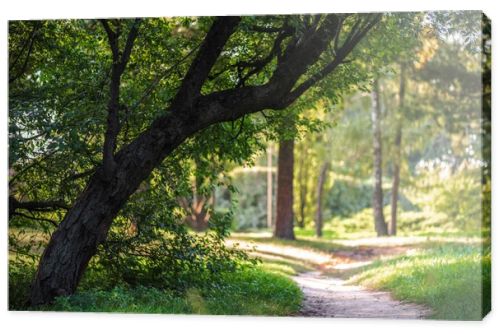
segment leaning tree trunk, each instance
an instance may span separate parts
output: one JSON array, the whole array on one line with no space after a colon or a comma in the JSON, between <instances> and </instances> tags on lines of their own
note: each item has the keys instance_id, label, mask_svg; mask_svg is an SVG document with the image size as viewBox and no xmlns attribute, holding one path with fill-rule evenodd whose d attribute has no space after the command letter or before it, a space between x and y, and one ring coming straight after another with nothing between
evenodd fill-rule
<instances>
[{"instance_id":1,"label":"leaning tree trunk","mask_svg":"<svg viewBox=\"0 0 500 334\"><path fill-rule=\"evenodd\" d=\"M334 60L321 69L321 75L312 77L297 85L298 81L312 64L316 63L331 41L339 33L342 23L335 15L327 16L322 22L322 29L309 29L303 33L299 43L294 39L285 49L275 69L267 83L256 86L245 86L201 95L201 89L224 46L242 18L236 17L224 17L216 19L199 48L168 110L135 139L114 155L114 149L105 151L105 163L97 169L52 236L41 257L31 290L29 303L33 306L52 302L56 296L73 294L91 258L97 251L98 245L104 241L114 218L139 186L170 153L189 137L213 124L237 120L245 115L267 109L281 110L286 108L311 87L337 68L372 27L380 21L381 15L376 14L359 23L359 29L348 38L339 49ZM281 212L282 221L288 223L287 228L279 230L279 235L293 238L292 213ZM293 175L288 177L282 176L290 189L282 193L281 203L292 203ZM112 140L109 147L113 148L119 129L107 137ZM120 56L130 55L131 47L126 49ZM293 173L293 141L290 165Z\"/></svg>"},{"instance_id":2,"label":"leaning tree trunk","mask_svg":"<svg viewBox=\"0 0 500 334\"><path fill-rule=\"evenodd\" d=\"M404 108L405 82L405 69L403 64L401 64L400 82L399 97L399 111L397 117L397 123L396 134L394 143L395 147L394 146L393 179L391 197L391 219L389 227L389 235L396 235L397 231L397 214L399 190L400 178L401 149L402 131L402 120Z\"/></svg>"},{"instance_id":3,"label":"leaning tree trunk","mask_svg":"<svg viewBox=\"0 0 500 334\"><path fill-rule=\"evenodd\" d=\"M326 176L329 166L329 162L324 162L321 167L321 168L318 180L317 189L317 204L315 224L316 232L316 237L322 237L323 221L323 196L324 184L326 180Z\"/></svg>"},{"instance_id":4,"label":"leaning tree trunk","mask_svg":"<svg viewBox=\"0 0 500 334\"><path fill-rule=\"evenodd\" d=\"M294 159L294 139L281 141L279 145L278 168L277 193L277 209L274 236L278 238L291 240L295 239L293 228L293 181Z\"/></svg>"},{"instance_id":5,"label":"leaning tree trunk","mask_svg":"<svg viewBox=\"0 0 500 334\"><path fill-rule=\"evenodd\" d=\"M379 84L376 78L373 85L372 98L372 119L373 141L374 172L374 189L372 201L375 227L376 232L378 236L384 236L388 234L387 225L384 218L383 207L382 173L382 152L381 129L380 121L381 115Z\"/></svg>"},{"instance_id":6,"label":"leaning tree trunk","mask_svg":"<svg viewBox=\"0 0 500 334\"><path fill-rule=\"evenodd\" d=\"M156 126L139 137L116 155L116 167L111 179L106 178L103 172L103 167L99 168L89 181L85 189L75 202L53 234L49 243L42 255L31 291L30 300L30 305L38 305L50 302L57 296L73 294L88 263L97 250L97 246L105 240L112 221L129 198L152 171L166 156L196 129L184 125L175 117L170 117L169 123L157 122ZM157 131L162 126L170 135Z\"/></svg>"}]
</instances>

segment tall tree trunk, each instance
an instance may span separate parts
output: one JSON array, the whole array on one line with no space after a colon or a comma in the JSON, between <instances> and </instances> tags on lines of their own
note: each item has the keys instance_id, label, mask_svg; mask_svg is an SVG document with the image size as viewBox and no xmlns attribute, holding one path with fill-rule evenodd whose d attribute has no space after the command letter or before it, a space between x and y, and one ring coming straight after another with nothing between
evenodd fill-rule
<instances>
[{"instance_id":1,"label":"tall tree trunk","mask_svg":"<svg viewBox=\"0 0 500 334\"><path fill-rule=\"evenodd\" d=\"M389 227L389 235L396 235L397 231L397 215L398 201L400 178L401 149L402 131L402 118L404 114L405 79L405 65L401 64L400 82L399 95L399 108L397 118L397 123L396 134L394 144L393 179L391 197L391 219Z\"/></svg>"},{"instance_id":2,"label":"tall tree trunk","mask_svg":"<svg viewBox=\"0 0 500 334\"><path fill-rule=\"evenodd\" d=\"M305 165L306 153L307 149L303 143L300 146L299 168L298 175L299 197L299 211L297 219L297 226L301 228L305 228L305 210L307 202L308 184L308 170Z\"/></svg>"},{"instance_id":3,"label":"tall tree trunk","mask_svg":"<svg viewBox=\"0 0 500 334\"><path fill-rule=\"evenodd\" d=\"M316 234L317 238L322 236L323 222L323 195L324 185L326 178L327 172L329 168L329 162L324 162L321 167L320 172L318 179L317 190L317 199L316 218L315 220Z\"/></svg>"},{"instance_id":4,"label":"tall tree trunk","mask_svg":"<svg viewBox=\"0 0 500 334\"><path fill-rule=\"evenodd\" d=\"M378 79L375 79L372 92L372 120L373 142L374 172L374 189L372 202L374 218L375 228L378 236L384 236L388 234L388 229L384 218L383 207L382 171L382 152L381 129L380 121L381 115L380 92Z\"/></svg>"},{"instance_id":5,"label":"tall tree trunk","mask_svg":"<svg viewBox=\"0 0 500 334\"><path fill-rule=\"evenodd\" d=\"M273 174L272 170L273 164L272 157L273 159L272 145L270 144L267 150L267 228L271 228L273 224L272 215L273 217Z\"/></svg>"},{"instance_id":6,"label":"tall tree trunk","mask_svg":"<svg viewBox=\"0 0 500 334\"><path fill-rule=\"evenodd\" d=\"M279 145L278 168L277 197L277 210L274 237L291 240L295 239L293 228L293 181L294 159L294 140L282 140Z\"/></svg>"}]
</instances>

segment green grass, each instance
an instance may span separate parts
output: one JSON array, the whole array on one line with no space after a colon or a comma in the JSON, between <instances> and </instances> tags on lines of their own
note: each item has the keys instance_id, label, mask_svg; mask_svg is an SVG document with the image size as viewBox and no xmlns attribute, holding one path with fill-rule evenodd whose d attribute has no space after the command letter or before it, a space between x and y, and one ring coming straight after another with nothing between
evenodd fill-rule
<instances>
[{"instance_id":1,"label":"green grass","mask_svg":"<svg viewBox=\"0 0 500 334\"><path fill-rule=\"evenodd\" d=\"M303 261L290 259L291 258L271 259L260 256L260 258L262 261L261 267L266 271L280 274L288 276L293 276L305 272L310 271L315 269L315 267Z\"/></svg>"},{"instance_id":2,"label":"green grass","mask_svg":"<svg viewBox=\"0 0 500 334\"><path fill-rule=\"evenodd\" d=\"M182 294L143 286L136 287L120 286L111 288L101 285L83 284L77 293L69 297L59 298L54 305L46 306L42 310L64 311L183 314L222 314L283 316L297 314L303 297L300 290L290 277L299 273L317 269L313 263L290 257L259 253L264 261L255 267L224 274L221 280L203 287L189 289ZM452 234L443 234L451 240L426 239L422 242L406 245L416 248L414 254L376 261L370 265L346 271L330 273L347 279L353 284L360 284L375 289L390 291L395 298L427 305L434 311L432 317L437 319L478 320L490 309L490 277L491 261L489 256L481 257L481 244L486 241L462 240L476 235ZM246 241L293 247L333 254L340 250L354 250L358 247L341 245L342 241L328 240L329 234L322 239L317 239L304 233L297 233L298 239L293 241L275 239L256 233L248 235L236 234L231 238ZM34 267L11 268L9 275L9 309L26 309L21 302L28 291L30 280ZM312 229L301 230L310 233Z\"/></svg>"},{"instance_id":3,"label":"green grass","mask_svg":"<svg viewBox=\"0 0 500 334\"><path fill-rule=\"evenodd\" d=\"M296 284L278 270L272 272L260 267L250 268L231 273L226 273L219 283L210 284L205 288L191 289L182 294L176 294L172 292L148 287L116 287L110 290L88 290L80 291L71 296L57 298L53 305L41 307L37 310L53 311L98 312L143 313L180 314L244 315L257 315L280 316L292 315L299 310L303 298L302 293Z\"/></svg>"},{"instance_id":4,"label":"green grass","mask_svg":"<svg viewBox=\"0 0 500 334\"><path fill-rule=\"evenodd\" d=\"M231 235L232 240L233 239L251 242L276 245L281 246L288 246L300 248L328 253L334 252L340 250L345 250L349 248L345 246L331 241L325 238L321 239L301 237L297 236L295 240L291 240L279 239L274 238L265 236L255 236L253 235L247 236L243 233L235 233Z\"/></svg>"},{"instance_id":5,"label":"green grass","mask_svg":"<svg viewBox=\"0 0 500 334\"><path fill-rule=\"evenodd\" d=\"M309 238L316 237L316 232L315 228L311 227L306 227L302 228L296 227L295 226L294 231L296 237L305 237ZM322 238L327 240L334 239L339 239L340 237L339 233L336 231L329 228L329 226L323 230L323 233Z\"/></svg>"},{"instance_id":6,"label":"green grass","mask_svg":"<svg viewBox=\"0 0 500 334\"><path fill-rule=\"evenodd\" d=\"M233 272L221 272L217 280L198 285L181 292L144 286L130 286L120 282L117 287L109 277L97 270L88 269L84 276L76 293L68 297L60 297L51 305L44 306L35 310L56 311L99 312L186 314L266 315L271 316L285 316L292 315L299 311L303 297L301 290L290 277L299 271L308 270L303 264L277 260L250 266L246 266ZM37 262L25 256L11 252L9 256L9 310L26 310L30 284L34 275ZM35 231L28 231L23 233L27 241L40 235Z\"/></svg>"},{"instance_id":7,"label":"green grass","mask_svg":"<svg viewBox=\"0 0 500 334\"><path fill-rule=\"evenodd\" d=\"M480 246L469 246L448 245L432 249L426 249L415 255L398 257L394 259L383 261L377 261L352 276L349 282L355 284L361 284L371 288L391 291L395 298L427 305L433 309L434 313L432 317L436 319L463 320L479 320L490 310L490 281L491 259L487 256L482 258Z\"/></svg>"}]
</instances>

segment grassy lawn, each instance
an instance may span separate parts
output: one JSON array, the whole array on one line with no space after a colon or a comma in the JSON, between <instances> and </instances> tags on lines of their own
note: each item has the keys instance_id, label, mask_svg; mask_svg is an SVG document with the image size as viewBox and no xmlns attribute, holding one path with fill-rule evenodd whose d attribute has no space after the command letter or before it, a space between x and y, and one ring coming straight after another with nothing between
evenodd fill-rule
<instances>
[{"instance_id":1,"label":"grassy lawn","mask_svg":"<svg viewBox=\"0 0 500 334\"><path fill-rule=\"evenodd\" d=\"M225 274L220 281L197 289L193 288L183 293L175 293L171 291L142 286L136 287L118 286L111 289L87 288L79 289L75 294L69 297L58 297L53 305L46 306L34 310L53 311L97 312L146 313L181 314L245 315L287 316L296 313L300 308L303 296L301 291L298 287L287 275L294 274L293 268L283 265L273 265L263 264L256 267ZM26 299L30 280L16 276L11 276L9 310L21 310L26 309L24 303Z\"/></svg>"},{"instance_id":2,"label":"grassy lawn","mask_svg":"<svg viewBox=\"0 0 500 334\"><path fill-rule=\"evenodd\" d=\"M242 233L232 233L231 238L238 240L283 246L291 246L300 248L328 253L348 249L344 245L337 243L333 240L326 238L319 239L314 237L302 237L297 235L295 240L285 240L272 238L269 233L252 233L248 234ZM296 232L299 229L295 229Z\"/></svg>"},{"instance_id":3,"label":"grassy lawn","mask_svg":"<svg viewBox=\"0 0 500 334\"><path fill-rule=\"evenodd\" d=\"M95 290L89 290L81 291L69 297L58 298L52 306L44 306L41 310L56 311L101 312L145 313L180 314L244 315L257 315L284 316L294 314L299 310L302 299L302 293L293 281L281 274L266 271L261 268L255 268L233 273L226 274L222 282L206 288L189 290L181 295L153 288L143 287L130 288L116 287L109 291Z\"/></svg>"},{"instance_id":4,"label":"grassy lawn","mask_svg":"<svg viewBox=\"0 0 500 334\"><path fill-rule=\"evenodd\" d=\"M481 249L476 246L468 246L449 245L423 250L412 256L402 256L388 260L379 260L364 268L349 279L350 283L363 285L371 288L390 291L397 298L430 306L434 311L433 318L439 319L462 320L480 320L484 314L483 310L489 310L491 306L489 297L490 291L490 281L491 257L481 257Z\"/></svg>"}]
</instances>

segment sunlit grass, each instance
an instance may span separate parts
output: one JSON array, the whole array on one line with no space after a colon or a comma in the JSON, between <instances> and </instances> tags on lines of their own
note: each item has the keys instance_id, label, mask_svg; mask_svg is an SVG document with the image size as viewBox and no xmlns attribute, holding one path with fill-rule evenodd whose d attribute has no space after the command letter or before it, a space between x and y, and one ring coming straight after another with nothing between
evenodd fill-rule
<instances>
[{"instance_id":1,"label":"sunlit grass","mask_svg":"<svg viewBox=\"0 0 500 334\"><path fill-rule=\"evenodd\" d=\"M107 291L99 290L89 290L81 291L69 297L59 297L53 305L43 307L42 310L59 311L94 312L151 313L174 314L202 314L225 315L266 315L281 316L295 314L300 308L302 297L302 292L292 280L280 273L284 268L275 267L270 271L260 268L248 269L238 272L225 274L221 283L214 284L206 288L191 289L180 295L172 293L174 292L140 286L135 288L117 287Z\"/></svg>"},{"instance_id":2,"label":"sunlit grass","mask_svg":"<svg viewBox=\"0 0 500 334\"><path fill-rule=\"evenodd\" d=\"M396 298L413 302L425 304L431 307L434 311L433 317L437 319L480 320L490 306L486 295L483 299L483 293L489 294L491 258L487 257L482 258L481 248L476 246L460 246L454 245L427 249L410 256L402 256L394 259L377 261L355 274L348 282L355 284L361 284L371 288L391 291Z\"/></svg>"},{"instance_id":3,"label":"sunlit grass","mask_svg":"<svg viewBox=\"0 0 500 334\"><path fill-rule=\"evenodd\" d=\"M231 236L232 239L258 243L269 244L279 246L286 246L297 247L299 248L325 252L328 253L333 252L339 250L346 249L346 247L336 242L331 240L314 238L298 237L294 240L277 239L266 233L259 234L255 233L248 235L241 233L233 233Z\"/></svg>"}]
</instances>

